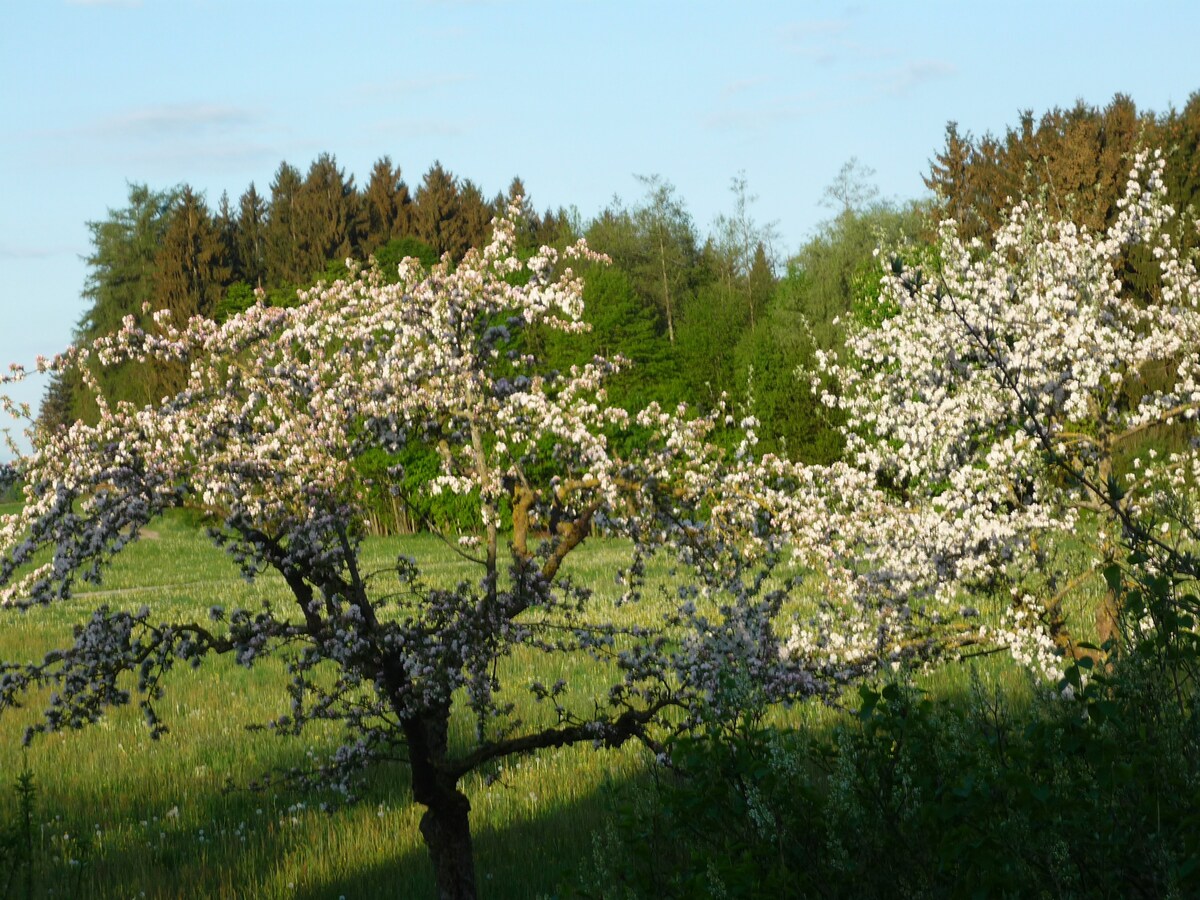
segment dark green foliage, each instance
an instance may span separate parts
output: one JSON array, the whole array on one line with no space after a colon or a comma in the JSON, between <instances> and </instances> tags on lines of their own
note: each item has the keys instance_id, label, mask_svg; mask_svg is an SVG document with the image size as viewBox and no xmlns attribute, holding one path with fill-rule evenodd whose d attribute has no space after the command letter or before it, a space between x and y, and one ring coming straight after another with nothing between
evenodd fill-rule
<instances>
[{"instance_id":1,"label":"dark green foliage","mask_svg":"<svg viewBox=\"0 0 1200 900\"><path fill-rule=\"evenodd\" d=\"M416 237L433 248L439 256L449 252L453 258L460 258L469 246L466 223L460 215L461 200L457 180L436 161L426 173L416 195L416 206L412 222L412 229Z\"/></svg>"},{"instance_id":2,"label":"dark green foliage","mask_svg":"<svg viewBox=\"0 0 1200 900\"><path fill-rule=\"evenodd\" d=\"M65 377L55 372L50 378L38 412L38 421L40 426L53 429L67 425L77 417L75 410L75 396L80 387L76 379Z\"/></svg>"},{"instance_id":3,"label":"dark green foliage","mask_svg":"<svg viewBox=\"0 0 1200 900\"><path fill-rule=\"evenodd\" d=\"M214 222L202 198L185 185L171 213L169 223L155 257L154 296L156 308L172 310L175 325L181 326L194 315L211 316L229 280L231 269L218 223Z\"/></svg>"},{"instance_id":4,"label":"dark green foliage","mask_svg":"<svg viewBox=\"0 0 1200 900\"><path fill-rule=\"evenodd\" d=\"M607 879L633 896L992 897L1137 897L1192 896L1200 889L1200 733L1191 694L1181 703L1153 659L1135 655L1108 676L1092 673L1087 689L1077 691L1086 669L1071 669L1064 684L1076 685L1076 699L1054 699L1041 694L1020 702L975 682L967 696L936 701L912 686L894 682L861 692L861 708L827 740L747 725L725 726L677 743L672 750L673 769L661 771L651 792L625 811L620 840L610 841Z\"/></svg>"},{"instance_id":5,"label":"dark green foliage","mask_svg":"<svg viewBox=\"0 0 1200 900\"><path fill-rule=\"evenodd\" d=\"M224 322L230 317L251 307L256 301L253 287L245 281L239 281L230 285L214 310L213 317L220 322Z\"/></svg>"},{"instance_id":6,"label":"dark green foliage","mask_svg":"<svg viewBox=\"0 0 1200 900\"><path fill-rule=\"evenodd\" d=\"M294 246L290 280L297 282L311 281L313 274L320 273L329 259L342 262L354 252L361 229L359 200L352 177L347 178L344 170L338 168L335 158L330 154L321 154L311 165L305 180L295 191L292 203Z\"/></svg>"},{"instance_id":7,"label":"dark green foliage","mask_svg":"<svg viewBox=\"0 0 1200 900\"><path fill-rule=\"evenodd\" d=\"M176 191L152 191L144 184L130 183L129 188L129 205L125 209L109 210L107 219L88 223L93 249L87 260L90 270L82 295L92 304L78 324L79 338L89 340L115 330L125 315L139 315L143 304L153 301L155 260L171 218L171 212L178 195Z\"/></svg>"},{"instance_id":8,"label":"dark green foliage","mask_svg":"<svg viewBox=\"0 0 1200 900\"><path fill-rule=\"evenodd\" d=\"M20 501L22 494L20 481L14 468L8 464L0 464L0 503L10 503Z\"/></svg>"},{"instance_id":9,"label":"dark green foliage","mask_svg":"<svg viewBox=\"0 0 1200 900\"><path fill-rule=\"evenodd\" d=\"M264 226L264 243L267 278L270 284L301 283L309 273L304 267L299 255L299 227L295 203L302 184L299 170L282 161L271 185L270 203Z\"/></svg>"},{"instance_id":10,"label":"dark green foliage","mask_svg":"<svg viewBox=\"0 0 1200 900\"><path fill-rule=\"evenodd\" d=\"M744 335L736 347L733 362L745 410L761 422L760 447L764 451L812 463L829 463L840 457L842 445L836 426L839 421L837 414L823 406L803 371L812 365L815 346L811 325L803 310L802 275L791 271L781 284L757 324Z\"/></svg>"},{"instance_id":11,"label":"dark green foliage","mask_svg":"<svg viewBox=\"0 0 1200 900\"><path fill-rule=\"evenodd\" d=\"M229 270L226 274L226 281L236 280L234 272L237 267L238 214L232 207L227 191L223 191L218 206L217 211L213 218L213 222L221 250L221 258Z\"/></svg>"},{"instance_id":12,"label":"dark green foliage","mask_svg":"<svg viewBox=\"0 0 1200 900\"><path fill-rule=\"evenodd\" d=\"M586 364L597 356L626 359L630 365L611 379L607 390L613 403L631 411L642 408L654 399L668 404L677 397L679 389L674 363L675 356L660 328L656 312L638 297L629 274L615 267L594 266L585 273L584 318L592 330L582 335L570 336L551 331L542 336L545 343L541 351L547 370L566 371L570 366Z\"/></svg>"},{"instance_id":13,"label":"dark green foliage","mask_svg":"<svg viewBox=\"0 0 1200 900\"><path fill-rule=\"evenodd\" d=\"M263 286L267 275L266 252L266 236L267 206L252 182L240 199L234 248L232 277L248 283L252 286Z\"/></svg>"},{"instance_id":14,"label":"dark green foliage","mask_svg":"<svg viewBox=\"0 0 1200 900\"><path fill-rule=\"evenodd\" d=\"M370 252L394 239L409 233L411 229L412 201L406 184L402 178L400 166L393 167L390 157L385 156L375 163L362 198L363 236L361 245Z\"/></svg>"},{"instance_id":15,"label":"dark green foliage","mask_svg":"<svg viewBox=\"0 0 1200 900\"><path fill-rule=\"evenodd\" d=\"M468 179L463 181L459 194L458 216L465 246L462 252L471 247L483 247L491 237L491 222L495 214L493 207L486 200L478 185ZM454 252L456 257L462 253Z\"/></svg>"},{"instance_id":16,"label":"dark green foliage","mask_svg":"<svg viewBox=\"0 0 1200 900\"><path fill-rule=\"evenodd\" d=\"M28 900L34 896L35 862L38 837L34 823L35 805L38 790L26 758L13 786L12 806L6 803L0 807L6 814L5 821L0 822L0 894L6 897L20 897Z\"/></svg>"},{"instance_id":17,"label":"dark green foliage","mask_svg":"<svg viewBox=\"0 0 1200 900\"><path fill-rule=\"evenodd\" d=\"M398 279L398 267L400 262L409 257L417 258L426 268L437 262L437 255L433 248L416 238L409 236L392 239L375 251L373 255L386 281L393 282Z\"/></svg>"},{"instance_id":18,"label":"dark green foliage","mask_svg":"<svg viewBox=\"0 0 1200 900\"><path fill-rule=\"evenodd\" d=\"M845 207L790 259L785 276L777 282L771 274L762 245L757 246L747 286L759 312L757 323L749 324L749 305L739 290L730 291L725 300L743 311L743 319L708 324L709 337L689 352L694 359L712 369L712 378L724 377L746 412L758 418L763 449L812 463L828 463L839 457L842 447L837 428L840 418L822 405L812 389L810 373L814 371L816 351L838 350L842 345L846 317L864 321L882 314L876 302L884 263L873 254L877 246L894 248L885 255L914 256L926 252L919 238L924 228L924 215L918 207L898 209L885 203L862 209ZM837 195L845 201L870 192L842 184ZM716 337L722 332L742 335L736 345L724 349ZM697 339L689 335L684 347Z\"/></svg>"},{"instance_id":19,"label":"dark green foliage","mask_svg":"<svg viewBox=\"0 0 1200 900\"><path fill-rule=\"evenodd\" d=\"M356 469L367 491L371 528L378 533L391 534L433 529L442 533L470 530L479 520L479 500L477 496L461 496L448 492L431 497L425 489L438 474L440 459L436 449L421 442L412 442L393 455L377 449L368 452L357 459Z\"/></svg>"},{"instance_id":20,"label":"dark green foliage","mask_svg":"<svg viewBox=\"0 0 1200 900\"><path fill-rule=\"evenodd\" d=\"M182 327L193 316L212 316L220 303L230 276L227 247L202 198L185 185L171 212L169 223L155 258L154 285L154 308L171 310L173 326ZM180 363L141 366L140 380L152 398L166 397L180 390L185 383L186 367Z\"/></svg>"},{"instance_id":21,"label":"dark green foliage","mask_svg":"<svg viewBox=\"0 0 1200 900\"><path fill-rule=\"evenodd\" d=\"M709 282L688 297L682 307L677 334L677 349L681 370L686 380L686 399L711 409L724 394L741 395L744 386L737 378L734 366L734 358L738 340L749 325L749 311L744 293L721 282Z\"/></svg>"},{"instance_id":22,"label":"dark green foliage","mask_svg":"<svg viewBox=\"0 0 1200 900\"><path fill-rule=\"evenodd\" d=\"M131 183L129 187L129 207L111 211L105 220L87 223L92 237L93 250L87 261L91 269L82 295L91 304L76 328L76 341L87 342L118 329L124 317L131 314L143 327L150 323L143 311L144 305L155 306L157 261L178 195L178 191L153 191L143 184ZM98 380L110 401L127 400L142 403L155 399L147 367L132 362L97 372ZM76 384L60 382L55 389L54 402L48 411L69 421L78 418L93 419L98 413L93 401Z\"/></svg>"},{"instance_id":23,"label":"dark green foliage","mask_svg":"<svg viewBox=\"0 0 1200 900\"><path fill-rule=\"evenodd\" d=\"M812 896L834 898L917 897L1179 897L1200 895L1200 712L1196 680L1200 672L1200 610L1192 557L1173 556L1148 565L1152 545L1132 533L1128 564L1110 566L1105 575L1125 615L1122 642L1107 646L1108 665L1101 669L1087 656L1068 664L1058 685L1032 684L1027 693L987 686L975 671L965 692L934 697L905 679L859 688L855 712L846 714L831 732L816 735L762 726L765 710L748 694L738 720L711 722L669 748L671 765L622 810L622 830L608 835L599 878L605 896Z\"/></svg>"}]
</instances>

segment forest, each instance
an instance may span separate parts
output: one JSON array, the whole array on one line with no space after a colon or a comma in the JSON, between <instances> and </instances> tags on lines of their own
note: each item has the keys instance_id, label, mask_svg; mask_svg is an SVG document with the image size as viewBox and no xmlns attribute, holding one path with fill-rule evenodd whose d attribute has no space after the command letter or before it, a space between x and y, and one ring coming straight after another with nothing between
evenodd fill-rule
<instances>
[{"instance_id":1,"label":"forest","mask_svg":"<svg viewBox=\"0 0 1200 900\"><path fill-rule=\"evenodd\" d=\"M1023 115L1001 135L965 135L951 122L925 173L927 199L885 201L853 158L824 192L829 218L794 254L785 253L743 175L731 179L728 211L702 231L666 175L640 176L641 195L585 218L572 208L538 210L519 177L496 195L435 163L411 189L390 156L378 160L361 189L329 153L211 204L191 188L129 184L128 205L90 223L93 247L74 347L37 367L51 375L29 455L0 471L0 604L22 623L1 638L0 712L26 729L14 802L0 809L0 888L103 891L109 872L126 893L147 878L192 878L209 895L291 896L297 878L305 896L434 892L437 896L721 897L1188 896L1200 891L1200 720L1195 701L1200 652L1196 499L1200 496L1200 91L1179 110L1139 111L1130 98ZM130 786L85 844L71 797L100 792L113 742L159 776ZM209 768L238 739L224 766L272 797L266 819L259 799L215 799ZM34 838L39 788L71 828ZM29 761L38 746L79 781L60 789ZM522 864L533 841L555 848L539 873ZM77 752L55 733L88 727ZM377 823L342 809L378 803ZM214 712L215 689L242 699ZM149 747L180 745L179 764ZM235 740L225 717L251 726Z\"/></svg>"},{"instance_id":2,"label":"forest","mask_svg":"<svg viewBox=\"0 0 1200 900\"><path fill-rule=\"evenodd\" d=\"M731 179L729 209L703 234L667 177L640 176L644 194L628 203L617 200L588 220L567 207L538 213L520 177L489 199L481 186L433 164L413 189L387 155L377 161L361 189L330 154L320 154L306 170L282 161L265 193L250 183L234 203L226 192L212 205L185 184L163 189L130 183L127 206L89 224L93 246L76 339L83 342L114 330L128 314L147 324L147 309L170 309L177 324L196 314L222 319L251 305L258 289L270 304L291 304L302 288L346 275L346 261L374 258L386 275L407 255L431 263L447 253L452 260L486 241L491 220L515 197L523 197L527 212L518 241L526 255L542 244L565 246L582 236L613 263L589 274L586 302L591 333L584 344L539 346L550 368L562 368L596 354L619 354L635 363L612 387L622 406L683 400L708 408L723 394L762 422L766 447L803 461L830 461L841 452L828 415L797 382L796 372L810 369L814 350L836 347L847 316L861 315L877 293L881 269L872 254L879 247L916 257L933 243L937 219L954 218L971 238L991 234L1016 196L1045 195L1069 219L1097 231L1113 220L1131 152L1139 145L1167 150L1167 196L1182 210L1194 205L1200 186L1200 98L1164 114L1139 112L1130 98L1118 95L1104 109L1084 105L1023 115L1004 135L963 136L952 122L924 180L936 201L881 201L865 168L851 159L824 193L829 219L794 255L779 247L772 223L755 220L753 187L741 176ZM101 375L109 399L145 402L176 390L183 374L168 368L131 365ZM51 425L96 414L80 384L56 380L42 405L41 418ZM1128 275L1137 283L1139 262L1131 258Z\"/></svg>"}]
</instances>

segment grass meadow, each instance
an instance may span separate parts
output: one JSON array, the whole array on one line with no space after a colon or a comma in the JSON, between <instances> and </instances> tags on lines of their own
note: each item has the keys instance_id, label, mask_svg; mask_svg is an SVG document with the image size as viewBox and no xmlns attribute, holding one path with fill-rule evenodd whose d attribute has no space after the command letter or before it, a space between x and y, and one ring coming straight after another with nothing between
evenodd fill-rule
<instances>
[{"instance_id":1,"label":"grass meadow","mask_svg":"<svg viewBox=\"0 0 1200 900\"><path fill-rule=\"evenodd\" d=\"M361 898L434 894L431 871L417 827L421 809L411 803L400 766L378 769L362 802L331 814L320 811L314 798L283 790L253 793L243 787L270 769L292 767L310 751L333 747L334 735L313 730L299 740L245 729L287 712L282 664L271 660L246 669L219 658L196 670L176 668L158 710L172 732L152 742L136 707L118 710L84 731L37 737L25 751L20 736L40 712L37 702L0 716L0 822L10 823L16 814L15 780L26 766L34 778L34 896L119 898L144 897ZM597 751L586 745L510 761L491 773L500 778L488 785L480 774L467 778L481 896L492 898L558 896L589 865L596 841L629 785L645 775L651 762L640 747ZM135 609L145 603L164 618L206 618L210 605L254 609L265 599L287 600L282 579L268 575L248 585L221 551L181 517L166 517L115 560L102 585L63 604L26 613L5 612L0 627L0 659L28 660L69 639L72 625L101 603ZM471 574L433 537L369 539L364 569L385 565L401 551L421 558L431 577L451 581ZM592 539L572 557L573 575L596 589L598 603L613 603L622 544ZM516 657L512 681L551 680L566 674L587 693L588 664L566 673L540 670L546 659ZM813 703L781 713L791 727L824 729L841 713ZM1029 683L1004 657L978 662L977 672L1018 692ZM945 695L966 689L967 666L952 666L929 676L929 689Z\"/></svg>"}]
</instances>

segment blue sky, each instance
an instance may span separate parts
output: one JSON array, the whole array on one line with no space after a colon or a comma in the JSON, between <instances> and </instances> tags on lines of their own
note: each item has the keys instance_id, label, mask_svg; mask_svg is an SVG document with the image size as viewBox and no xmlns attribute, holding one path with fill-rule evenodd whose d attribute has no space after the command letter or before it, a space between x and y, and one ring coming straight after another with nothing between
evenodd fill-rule
<instances>
[{"instance_id":1,"label":"blue sky","mask_svg":"<svg viewBox=\"0 0 1200 900\"><path fill-rule=\"evenodd\" d=\"M950 119L972 133L1001 132L1026 108L1039 112L1083 100L1102 107L1119 91L1130 95L1141 109L1180 108L1200 85L1200 4L1157 2L727 2L644 0L423 0L345 3L261 0L0 0L0 365L62 350L84 308L79 298L90 240L86 224L125 204L128 179L160 188L188 182L215 204L224 188L234 200L252 180L264 193L281 159L304 169L325 150L362 184L374 160L388 153L413 188L435 159L493 195L519 174L538 208L573 204L588 218L615 194L632 201L640 192L634 174L659 173L676 185L702 231L731 206L730 179L742 171L757 199L754 217L778 225L780 254L792 253L830 211L819 205L823 190L851 156L873 169L882 196L903 200L923 195L922 177Z\"/></svg>"}]
</instances>

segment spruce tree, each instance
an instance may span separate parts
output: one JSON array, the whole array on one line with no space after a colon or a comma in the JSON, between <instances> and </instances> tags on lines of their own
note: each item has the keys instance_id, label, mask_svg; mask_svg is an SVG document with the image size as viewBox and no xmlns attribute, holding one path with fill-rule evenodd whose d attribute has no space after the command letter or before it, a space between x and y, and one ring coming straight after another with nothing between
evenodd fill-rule
<instances>
[{"instance_id":1,"label":"spruce tree","mask_svg":"<svg viewBox=\"0 0 1200 900\"><path fill-rule=\"evenodd\" d=\"M458 216L462 222L461 232L467 248L485 246L489 239L491 222L495 214L492 207L485 199L481 189L469 179L463 181L460 191ZM455 252L456 258L461 254Z\"/></svg>"},{"instance_id":2,"label":"spruce tree","mask_svg":"<svg viewBox=\"0 0 1200 900\"><path fill-rule=\"evenodd\" d=\"M352 175L349 179L331 154L323 153L312 163L303 184L297 189L293 205L297 280L306 280L323 271L328 260L342 261L353 254L360 231L358 199Z\"/></svg>"},{"instance_id":3,"label":"spruce tree","mask_svg":"<svg viewBox=\"0 0 1200 900\"><path fill-rule=\"evenodd\" d=\"M363 248L371 253L392 239L405 236L411 232L411 200L407 186L402 178L400 166L393 167L390 157L384 156L375 163L365 190L362 194L364 235L362 241Z\"/></svg>"},{"instance_id":4,"label":"spruce tree","mask_svg":"<svg viewBox=\"0 0 1200 900\"><path fill-rule=\"evenodd\" d=\"M194 315L211 316L230 278L231 271L217 225L213 220L202 197L185 185L172 213L155 260L155 306L160 309L169 309L176 324L181 326Z\"/></svg>"},{"instance_id":5,"label":"spruce tree","mask_svg":"<svg viewBox=\"0 0 1200 900\"><path fill-rule=\"evenodd\" d=\"M458 185L454 177L441 166L440 162L435 162L423 177L422 184L417 190L413 222L413 230L416 237L430 246L440 255L448 252L457 259L469 247L460 211L460 198Z\"/></svg>"},{"instance_id":6,"label":"spruce tree","mask_svg":"<svg viewBox=\"0 0 1200 900\"><path fill-rule=\"evenodd\" d=\"M210 215L204 200L189 187L185 186L173 210L155 261L155 308L171 310L173 325L182 328L194 316L213 316L229 282L231 271L218 227ZM152 400L178 392L186 381L187 370L185 364L160 362L143 368L141 377Z\"/></svg>"},{"instance_id":7,"label":"spruce tree","mask_svg":"<svg viewBox=\"0 0 1200 900\"><path fill-rule=\"evenodd\" d=\"M235 255L238 269L234 272L235 280L241 280L253 287L264 288L267 275L266 262L266 235L268 212L266 201L257 192L255 185L252 181L248 189L240 196L235 243Z\"/></svg>"},{"instance_id":8,"label":"spruce tree","mask_svg":"<svg viewBox=\"0 0 1200 900\"><path fill-rule=\"evenodd\" d=\"M132 315L144 326L149 323L142 306L154 304L156 259L178 193L174 190L153 191L144 184L132 183L128 186L129 206L118 210L110 209L107 219L88 223L94 251L86 259L90 270L81 295L91 303L76 327L76 342L86 342L117 330L125 316ZM127 363L96 372L99 386L110 403L122 400L144 403L154 399L145 368L135 363ZM93 421L99 413L94 400L82 386L82 381L75 379L59 385L50 409L52 415Z\"/></svg>"},{"instance_id":9,"label":"spruce tree","mask_svg":"<svg viewBox=\"0 0 1200 900\"><path fill-rule=\"evenodd\" d=\"M293 285L302 283L308 273L301 265L297 251L298 238L295 207L296 198L302 183L299 171L286 162L281 162L271 185L271 198L264 231L265 267L269 286Z\"/></svg>"},{"instance_id":10,"label":"spruce tree","mask_svg":"<svg viewBox=\"0 0 1200 900\"><path fill-rule=\"evenodd\" d=\"M227 191L223 191L213 221L222 249L222 256L230 270L229 275L229 281L242 279L240 262L238 258L237 243L238 216L232 207Z\"/></svg>"}]
</instances>

